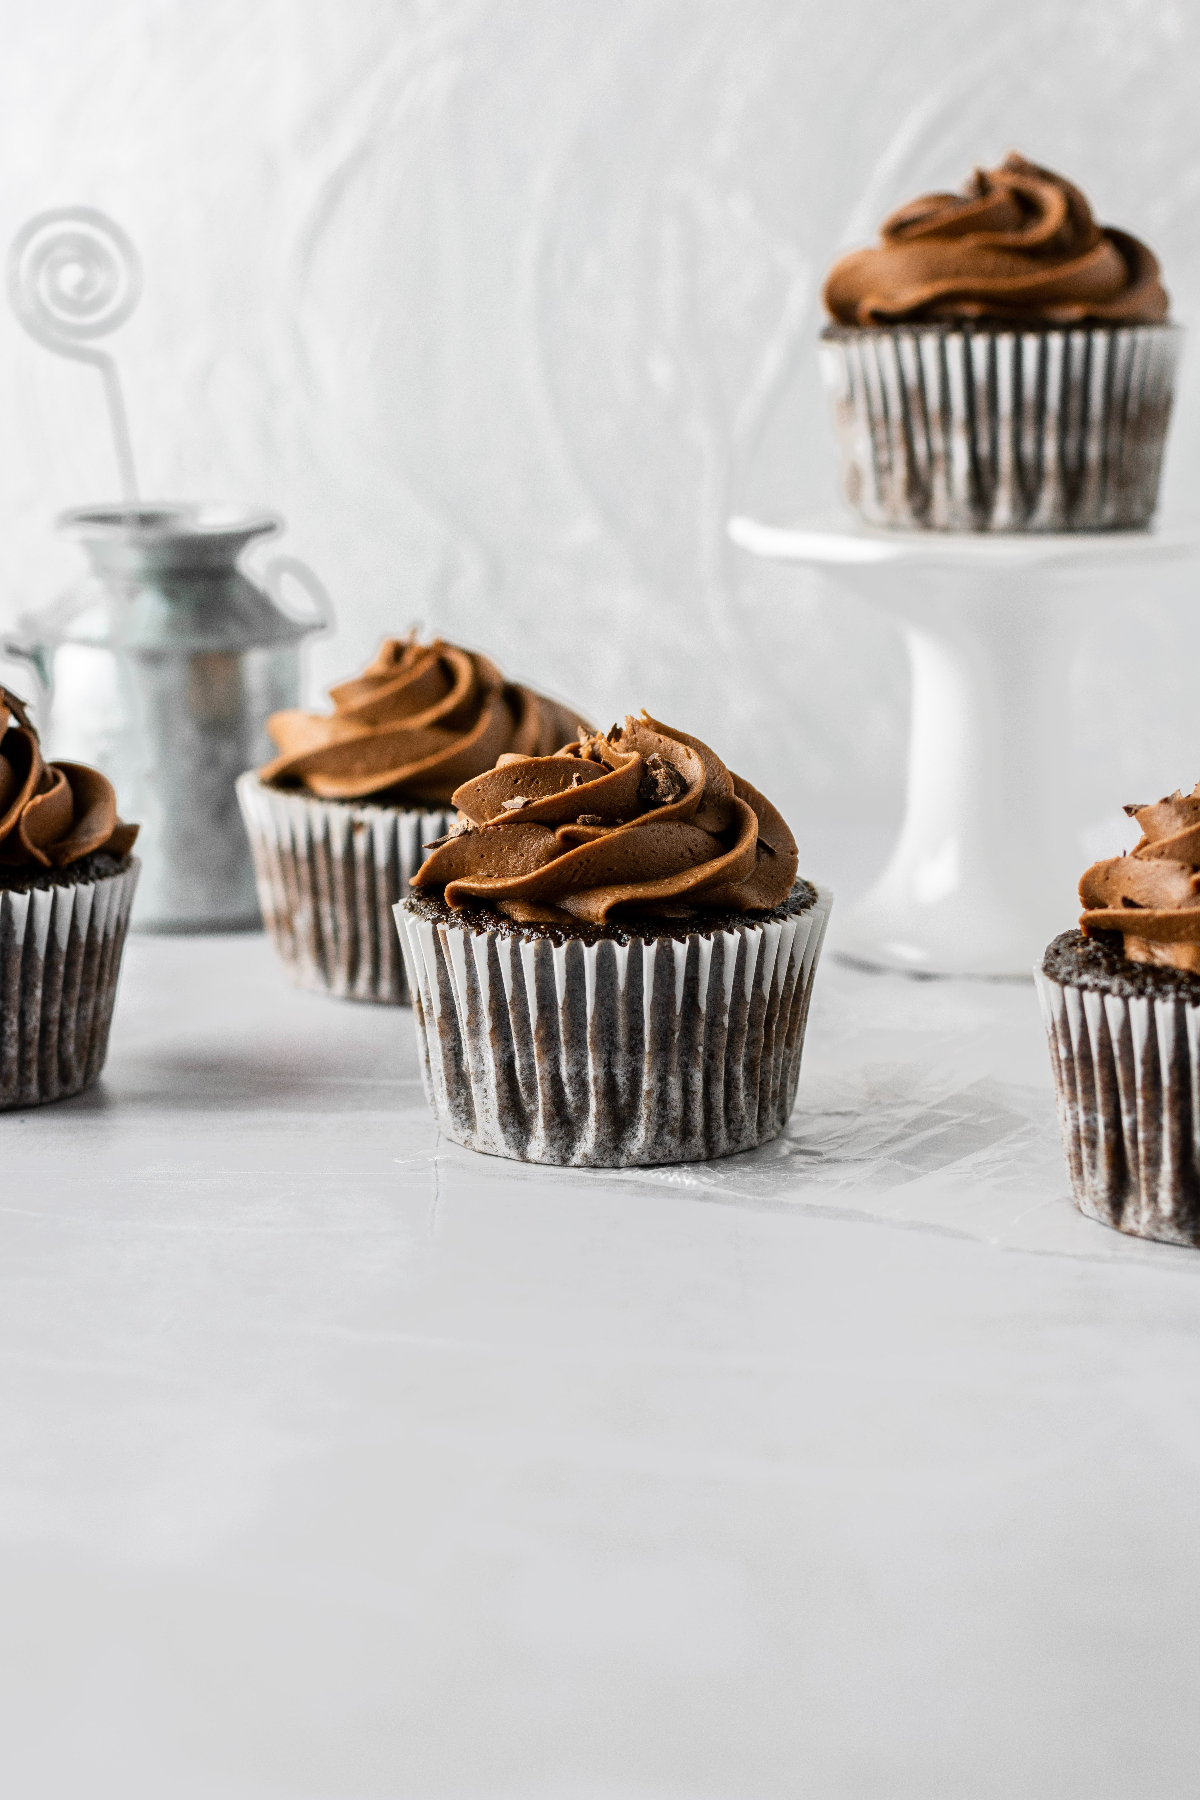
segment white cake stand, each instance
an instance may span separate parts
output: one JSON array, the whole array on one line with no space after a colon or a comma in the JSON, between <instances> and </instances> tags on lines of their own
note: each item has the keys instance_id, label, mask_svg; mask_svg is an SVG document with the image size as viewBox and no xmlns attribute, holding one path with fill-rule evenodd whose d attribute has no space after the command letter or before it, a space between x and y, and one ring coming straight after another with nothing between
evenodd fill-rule
<instances>
[{"instance_id":1,"label":"white cake stand","mask_svg":"<svg viewBox=\"0 0 1200 1800\"><path fill-rule=\"evenodd\" d=\"M892 858L874 887L843 921L835 945L841 954L876 967L922 974L1026 977L1049 939L1075 921L1081 860L1071 805L1072 780L1067 699L1068 658L1080 578L1122 575L1134 586L1152 564L1200 551L1200 528L1162 533L978 536L873 531L842 521L783 528L735 517L728 527L734 542L757 555L806 565L888 613L904 630L912 671L912 718L905 820Z\"/></svg>"}]
</instances>

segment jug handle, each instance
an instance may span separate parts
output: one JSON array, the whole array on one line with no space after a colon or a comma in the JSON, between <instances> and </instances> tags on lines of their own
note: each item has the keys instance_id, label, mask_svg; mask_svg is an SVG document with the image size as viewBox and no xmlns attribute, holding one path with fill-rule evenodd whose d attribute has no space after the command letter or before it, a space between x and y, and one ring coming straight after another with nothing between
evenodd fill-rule
<instances>
[{"instance_id":1,"label":"jug handle","mask_svg":"<svg viewBox=\"0 0 1200 1800\"><path fill-rule=\"evenodd\" d=\"M0 656L28 663L34 671L39 690L35 706L40 718L42 701L48 706L53 694L53 681L50 663L45 650L40 646L30 646L6 639L0 642Z\"/></svg>"},{"instance_id":2,"label":"jug handle","mask_svg":"<svg viewBox=\"0 0 1200 1800\"><path fill-rule=\"evenodd\" d=\"M315 631L331 630L337 621L332 601L324 585L314 571L299 558L285 553L270 558L262 568L262 578L268 592L278 609L295 622L309 625ZM282 600L282 582L289 576L305 591L312 605L312 613L306 617L298 618Z\"/></svg>"}]
</instances>

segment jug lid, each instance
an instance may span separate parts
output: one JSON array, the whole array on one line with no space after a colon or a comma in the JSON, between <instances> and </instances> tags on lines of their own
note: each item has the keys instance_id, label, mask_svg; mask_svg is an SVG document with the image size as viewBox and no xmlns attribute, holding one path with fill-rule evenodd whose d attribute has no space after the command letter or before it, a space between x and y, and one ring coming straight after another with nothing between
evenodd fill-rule
<instances>
[{"instance_id":1,"label":"jug lid","mask_svg":"<svg viewBox=\"0 0 1200 1800\"><path fill-rule=\"evenodd\" d=\"M127 501L76 507L58 516L57 527L85 549L92 570L48 607L18 621L17 632L27 645L54 647L70 643L137 653L231 652L296 644L320 625L316 617L298 619L275 603L268 579L241 571L238 559L249 541L282 528L280 515L239 503Z\"/></svg>"},{"instance_id":2,"label":"jug lid","mask_svg":"<svg viewBox=\"0 0 1200 1800\"><path fill-rule=\"evenodd\" d=\"M281 516L269 510L235 502L127 501L78 506L59 514L55 527L64 535L91 546L191 547L204 556L206 550L230 555L252 538L280 531L283 523Z\"/></svg>"}]
</instances>

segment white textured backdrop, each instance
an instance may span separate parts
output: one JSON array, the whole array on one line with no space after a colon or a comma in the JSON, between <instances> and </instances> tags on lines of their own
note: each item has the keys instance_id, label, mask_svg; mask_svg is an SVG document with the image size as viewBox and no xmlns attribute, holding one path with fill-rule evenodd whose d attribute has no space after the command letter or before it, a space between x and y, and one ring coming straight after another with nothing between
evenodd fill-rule
<instances>
[{"instance_id":1,"label":"white textured backdrop","mask_svg":"<svg viewBox=\"0 0 1200 1800\"><path fill-rule=\"evenodd\" d=\"M903 650L888 627L806 575L754 565L725 542L731 510L782 519L833 505L832 449L813 356L822 273L840 246L867 240L892 204L1017 148L1080 181L1103 219L1141 231L1160 253L1179 319L1191 321L1200 277L1200 111L1195 94L1200 12L1178 0L924 4L806 0L39 0L36 8L4 0L0 100L0 239L42 207L81 201L109 210L141 245L147 284L139 311L117 339L144 491L165 496L237 496L278 507L292 522L287 545L317 566L333 592L342 626L309 663L310 696L365 661L380 635L417 622L492 650L508 670L576 700L601 723L642 704L702 734L804 825L898 817L907 700ZM1150 589L1099 598L1070 686L1085 814L1200 776L1195 579L1174 573ZM0 316L0 622L46 600L71 576L76 556L48 532L57 508L116 491L97 378L37 347ZM1186 513L1200 467L1199 363L1189 356L1168 468L1166 511Z\"/></svg>"}]
</instances>

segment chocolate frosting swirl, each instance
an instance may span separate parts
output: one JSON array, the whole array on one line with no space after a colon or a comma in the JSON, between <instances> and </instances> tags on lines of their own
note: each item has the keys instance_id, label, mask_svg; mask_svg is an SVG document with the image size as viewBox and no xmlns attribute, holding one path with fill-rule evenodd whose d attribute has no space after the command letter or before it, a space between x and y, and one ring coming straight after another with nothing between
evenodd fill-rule
<instances>
[{"instance_id":1,"label":"chocolate frosting swirl","mask_svg":"<svg viewBox=\"0 0 1200 1800\"><path fill-rule=\"evenodd\" d=\"M450 907L487 906L519 922L584 921L599 924L620 917L685 917L694 913L769 910L789 897L799 863L792 833L771 803L727 768L707 745L644 714L602 736L581 731L578 741L549 756L502 755L495 768L458 788L452 798L460 813L460 828L436 847L412 880L417 888L441 889Z\"/></svg>"},{"instance_id":2,"label":"chocolate frosting swirl","mask_svg":"<svg viewBox=\"0 0 1200 1800\"><path fill-rule=\"evenodd\" d=\"M575 712L525 687L508 683L488 658L438 640L423 646L414 637L385 640L363 675L329 690L335 709L333 715L318 715L292 709L271 715L266 728L282 754L259 771L261 780L282 785L300 785L322 799L361 799L376 795L411 803L446 804L459 783L490 768L502 754L544 756L585 723Z\"/></svg>"},{"instance_id":3,"label":"chocolate frosting swirl","mask_svg":"<svg viewBox=\"0 0 1200 1800\"><path fill-rule=\"evenodd\" d=\"M1079 923L1086 936L1099 931L1117 931L1123 934L1125 956L1137 962L1169 965L1189 971L1200 971L1200 782L1189 797L1177 791L1154 804L1126 806L1125 813L1136 819L1144 835L1130 854L1097 862L1084 873L1078 890L1085 910Z\"/></svg>"},{"instance_id":4,"label":"chocolate frosting swirl","mask_svg":"<svg viewBox=\"0 0 1200 1800\"><path fill-rule=\"evenodd\" d=\"M44 762L38 735L19 699L0 686L0 865L7 867L63 868L98 850L121 860L129 854L140 828L118 820L114 788L102 773L83 764Z\"/></svg>"},{"instance_id":5,"label":"chocolate frosting swirl","mask_svg":"<svg viewBox=\"0 0 1200 1800\"><path fill-rule=\"evenodd\" d=\"M882 246L850 253L834 264L823 294L829 314L841 324L860 327L900 322L990 320L1033 326L1090 321L1127 324L1164 322L1169 304L1154 254L1134 236L1095 223L1085 196L1065 179L1013 153L994 171L976 170L962 195L935 193L914 200L891 215L881 228Z\"/></svg>"}]
</instances>

